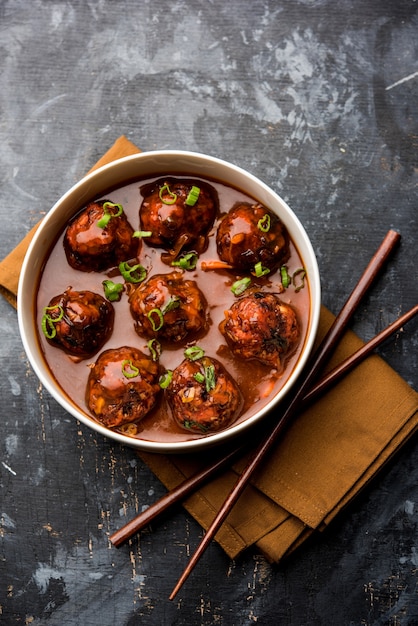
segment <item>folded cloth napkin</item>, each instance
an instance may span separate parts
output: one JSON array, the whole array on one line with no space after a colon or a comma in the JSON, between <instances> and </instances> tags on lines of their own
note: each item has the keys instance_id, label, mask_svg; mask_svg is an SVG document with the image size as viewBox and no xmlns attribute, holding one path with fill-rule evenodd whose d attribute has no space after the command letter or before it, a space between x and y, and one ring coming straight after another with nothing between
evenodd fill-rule
<instances>
[{"instance_id":1,"label":"folded cloth napkin","mask_svg":"<svg viewBox=\"0 0 418 626\"><path fill-rule=\"evenodd\" d=\"M325 395L303 411L286 431L241 497L217 534L216 539L230 557L234 558L252 544L270 561L277 562L295 549L316 530L323 531L334 518L375 475L415 431L418 425L418 394L377 355L367 359ZM184 502L185 509L206 529L229 492L245 462L245 457L217 476ZM139 452L140 457L170 490L200 468L215 452L196 455L163 455ZM16 294L21 263L34 232L36 225L22 241L0 264L0 293L16 307ZM124 137L120 137L93 169L124 156L139 152L138 148ZM360 347L363 342L351 331L345 334L329 364L330 369ZM335 319L323 306L318 335L318 342Z\"/></svg>"}]
</instances>

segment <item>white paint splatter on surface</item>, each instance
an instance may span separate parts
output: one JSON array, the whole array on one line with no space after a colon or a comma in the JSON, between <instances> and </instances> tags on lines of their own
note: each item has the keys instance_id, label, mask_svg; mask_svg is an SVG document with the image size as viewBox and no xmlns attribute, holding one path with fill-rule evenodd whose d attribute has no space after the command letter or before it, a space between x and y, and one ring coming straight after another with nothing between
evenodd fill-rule
<instances>
[{"instance_id":1,"label":"white paint splatter on surface","mask_svg":"<svg viewBox=\"0 0 418 626\"><path fill-rule=\"evenodd\" d=\"M385 88L386 92L400 85L413 79L418 77L418 71L412 73L393 83Z\"/></svg>"},{"instance_id":2,"label":"white paint splatter on surface","mask_svg":"<svg viewBox=\"0 0 418 626\"><path fill-rule=\"evenodd\" d=\"M58 579L58 580L62 578L62 572L59 570L42 563L40 563L37 568L33 575L33 579L38 588L41 593L46 593L48 586L50 583L51 579Z\"/></svg>"},{"instance_id":3,"label":"white paint splatter on surface","mask_svg":"<svg viewBox=\"0 0 418 626\"><path fill-rule=\"evenodd\" d=\"M16 476L17 474L10 466L3 461L1 463L6 470L10 472L13 476Z\"/></svg>"},{"instance_id":4,"label":"white paint splatter on surface","mask_svg":"<svg viewBox=\"0 0 418 626\"><path fill-rule=\"evenodd\" d=\"M3 512L0 515L0 527L11 529L15 529L16 525L14 521L7 513Z\"/></svg>"},{"instance_id":5,"label":"white paint splatter on surface","mask_svg":"<svg viewBox=\"0 0 418 626\"><path fill-rule=\"evenodd\" d=\"M80 626L79 618L82 614L83 624L96 623L98 615L102 615L103 597L107 598L107 606L109 610L106 615L107 623L123 623L131 615L133 604L148 602L141 595L146 576L137 572L132 576L132 564L129 560L121 557L116 568L114 563L115 553L109 549L106 542L97 542L91 538L89 545L76 545L70 552L58 543L57 550L50 563L39 562L31 577L40 593L46 597L50 589L60 585L62 595L66 600L48 616L48 626ZM42 619L35 618L31 626L44 626Z\"/></svg>"},{"instance_id":6,"label":"white paint splatter on surface","mask_svg":"<svg viewBox=\"0 0 418 626\"><path fill-rule=\"evenodd\" d=\"M400 564L404 565L407 563L411 563L415 568L418 567L418 553L417 548L413 546L411 549L410 555L408 556L401 556L399 560Z\"/></svg>"},{"instance_id":7,"label":"white paint splatter on surface","mask_svg":"<svg viewBox=\"0 0 418 626\"><path fill-rule=\"evenodd\" d=\"M11 455L15 454L18 448L18 435L14 433L7 435L5 439L5 446L7 454L7 455L11 456Z\"/></svg>"},{"instance_id":8,"label":"white paint splatter on surface","mask_svg":"<svg viewBox=\"0 0 418 626\"><path fill-rule=\"evenodd\" d=\"M39 486L45 478L46 472L44 467L42 466L38 466L35 471L30 474L29 480L30 484L35 486Z\"/></svg>"},{"instance_id":9,"label":"white paint splatter on surface","mask_svg":"<svg viewBox=\"0 0 418 626\"><path fill-rule=\"evenodd\" d=\"M16 396L20 396L21 394L21 387L17 380L12 376L8 376L9 381L12 394L12 395Z\"/></svg>"},{"instance_id":10,"label":"white paint splatter on surface","mask_svg":"<svg viewBox=\"0 0 418 626\"><path fill-rule=\"evenodd\" d=\"M415 506L415 503L409 500L406 500L404 504L404 508L405 512L409 515L413 515Z\"/></svg>"}]
</instances>

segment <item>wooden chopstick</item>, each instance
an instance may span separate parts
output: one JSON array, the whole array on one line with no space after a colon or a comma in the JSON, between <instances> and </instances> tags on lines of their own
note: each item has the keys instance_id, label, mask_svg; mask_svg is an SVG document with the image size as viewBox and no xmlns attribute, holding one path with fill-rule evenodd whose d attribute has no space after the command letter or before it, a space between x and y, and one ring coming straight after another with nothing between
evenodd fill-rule
<instances>
[{"instance_id":1,"label":"wooden chopstick","mask_svg":"<svg viewBox=\"0 0 418 626\"><path fill-rule=\"evenodd\" d=\"M183 481L125 525L113 533L109 538L113 545L118 548L175 504L181 502L207 481L215 476L215 474L243 453L248 446L242 445L233 448L230 452ZM340 363L318 382L305 396L302 403L302 408L316 400L318 396L324 393L364 360L369 354L409 321L418 314L418 305L415 306L389 325L355 352Z\"/></svg>"},{"instance_id":2,"label":"wooden chopstick","mask_svg":"<svg viewBox=\"0 0 418 626\"><path fill-rule=\"evenodd\" d=\"M311 403L320 395L330 388L330 386L336 384L341 378L347 374L370 354L375 349L393 334L404 326L409 321L418 314L418 305L416 305L407 312L386 327L351 355L345 359L320 380L305 396L303 400L303 405Z\"/></svg>"},{"instance_id":3,"label":"wooden chopstick","mask_svg":"<svg viewBox=\"0 0 418 626\"><path fill-rule=\"evenodd\" d=\"M322 342L314 357L304 378L284 413L280 417L272 430L257 448L215 517L169 597L170 601L174 598L188 577L238 499L255 470L259 467L273 445L299 409L304 397L313 385L315 379L341 337L359 304L400 239L400 234L394 230L390 230L374 255Z\"/></svg>"}]
</instances>

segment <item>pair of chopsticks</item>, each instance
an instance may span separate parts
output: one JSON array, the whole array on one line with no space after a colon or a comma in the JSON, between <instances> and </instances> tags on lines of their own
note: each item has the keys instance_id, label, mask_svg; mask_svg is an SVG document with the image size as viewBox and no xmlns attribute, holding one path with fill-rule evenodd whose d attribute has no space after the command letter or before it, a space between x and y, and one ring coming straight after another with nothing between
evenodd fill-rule
<instances>
[{"instance_id":1,"label":"pair of chopsticks","mask_svg":"<svg viewBox=\"0 0 418 626\"><path fill-rule=\"evenodd\" d=\"M386 328L330 372L317 383L316 380L322 368L340 339L359 304L396 246L400 239L400 234L390 229L356 285L312 359L305 377L283 414L279 416L271 431L262 438L261 442L252 454L248 463L235 484L178 581L170 596L171 601L175 597L235 504L253 474L267 456L271 448L296 414L307 404L333 385L363 360L379 345L418 313L418 304ZM110 540L115 547L119 547L137 532L174 504L184 499L222 468L243 452L246 446L235 448L227 454L185 481L143 512L133 520L110 536Z\"/></svg>"}]
</instances>

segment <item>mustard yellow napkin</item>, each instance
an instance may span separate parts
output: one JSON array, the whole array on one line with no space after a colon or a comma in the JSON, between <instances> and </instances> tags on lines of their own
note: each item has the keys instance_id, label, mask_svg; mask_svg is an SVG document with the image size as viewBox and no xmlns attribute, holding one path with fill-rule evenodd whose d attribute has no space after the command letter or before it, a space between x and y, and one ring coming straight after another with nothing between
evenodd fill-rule
<instances>
[{"instance_id":1,"label":"mustard yellow napkin","mask_svg":"<svg viewBox=\"0 0 418 626\"><path fill-rule=\"evenodd\" d=\"M254 545L271 561L277 562L296 548L315 530L323 530L394 454L415 431L418 424L418 394L378 356L371 356L335 387L301 414L290 427L245 491L215 538L232 559L248 546ZM244 463L243 459L211 481L185 502L185 508L206 529L233 485ZM210 459L213 452L196 455L159 455L141 452L140 456L170 490ZM0 264L0 292L16 307L16 295L20 266L36 226ZM140 151L124 137L120 137L94 168L123 156ZM363 342L353 333L348 331L338 347L329 365L331 367L356 350ZM332 313L322 308L318 341L333 321Z\"/></svg>"}]
</instances>

